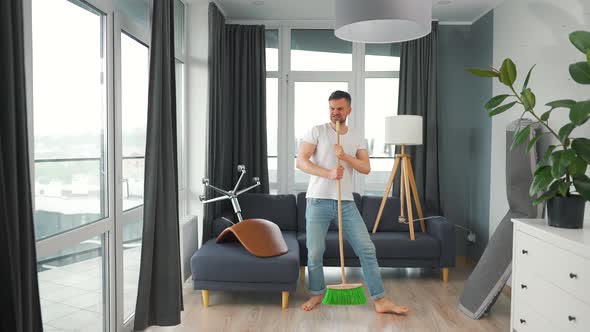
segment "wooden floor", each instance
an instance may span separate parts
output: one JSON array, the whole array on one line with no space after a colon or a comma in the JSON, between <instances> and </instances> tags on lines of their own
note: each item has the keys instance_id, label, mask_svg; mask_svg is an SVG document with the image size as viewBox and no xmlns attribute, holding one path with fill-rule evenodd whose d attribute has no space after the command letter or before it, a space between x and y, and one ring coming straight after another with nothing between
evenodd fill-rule
<instances>
[{"instance_id":1,"label":"wooden floor","mask_svg":"<svg viewBox=\"0 0 590 332\"><path fill-rule=\"evenodd\" d=\"M412 309L408 317L376 314L369 298L367 305L339 307L323 306L311 312L304 312L299 307L308 297L304 286L300 283L297 292L289 297L289 309L281 310L281 293L244 293L210 292L209 308L203 309L201 299L201 292L193 290L190 284L186 285L184 291L185 310L182 314L182 325L167 328L153 327L146 331L338 331L509 331L510 300L506 295L502 294L488 316L476 321L468 318L457 309L458 300L470 271L471 267L464 266L450 269L448 285L442 283L439 270L423 269L401 269L383 268L382 273L387 297ZM339 283L339 268L326 268L326 280L328 284ZM359 268L347 268L347 278L349 282L360 282L363 276Z\"/></svg>"}]
</instances>

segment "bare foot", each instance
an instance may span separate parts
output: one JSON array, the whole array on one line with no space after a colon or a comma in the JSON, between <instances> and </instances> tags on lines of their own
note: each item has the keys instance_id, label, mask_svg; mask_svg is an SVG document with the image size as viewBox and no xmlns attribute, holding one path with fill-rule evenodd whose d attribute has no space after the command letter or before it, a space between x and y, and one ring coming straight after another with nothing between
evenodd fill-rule
<instances>
[{"instance_id":1,"label":"bare foot","mask_svg":"<svg viewBox=\"0 0 590 332\"><path fill-rule=\"evenodd\" d=\"M322 294L320 295L315 295L313 296L306 302L301 306L301 309L305 311L310 311L312 310L322 302L324 295Z\"/></svg>"},{"instance_id":2,"label":"bare foot","mask_svg":"<svg viewBox=\"0 0 590 332\"><path fill-rule=\"evenodd\" d=\"M376 312L381 313L389 313L393 314L404 315L408 313L409 312L409 308L405 306L400 306L387 299L383 298L380 299L374 302Z\"/></svg>"}]
</instances>

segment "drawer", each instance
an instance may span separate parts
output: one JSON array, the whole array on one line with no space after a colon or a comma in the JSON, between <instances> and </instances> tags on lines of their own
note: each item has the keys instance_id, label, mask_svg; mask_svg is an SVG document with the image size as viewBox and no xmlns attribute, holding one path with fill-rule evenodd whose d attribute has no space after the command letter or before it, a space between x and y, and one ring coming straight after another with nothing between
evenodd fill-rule
<instances>
[{"instance_id":1,"label":"drawer","mask_svg":"<svg viewBox=\"0 0 590 332\"><path fill-rule=\"evenodd\" d=\"M516 256L514 260L519 272L524 271L537 273L547 280L568 292L584 302L590 305L590 264L590 260L576 255L570 252L538 239L522 232L516 232Z\"/></svg>"},{"instance_id":2,"label":"drawer","mask_svg":"<svg viewBox=\"0 0 590 332\"><path fill-rule=\"evenodd\" d=\"M555 326L559 327L558 331L585 332L590 331L590 306L574 297L560 288L545 280L538 274L529 274L518 271L513 288L513 293L515 297L514 305L522 310L526 308L539 313L542 317ZM515 326L519 322L516 319Z\"/></svg>"},{"instance_id":3,"label":"drawer","mask_svg":"<svg viewBox=\"0 0 590 332\"><path fill-rule=\"evenodd\" d=\"M515 304L514 310L514 314L512 318L512 325L513 331L524 332L553 332L558 331L551 324L550 322L546 320L543 316L535 311L525 303L521 302Z\"/></svg>"}]
</instances>

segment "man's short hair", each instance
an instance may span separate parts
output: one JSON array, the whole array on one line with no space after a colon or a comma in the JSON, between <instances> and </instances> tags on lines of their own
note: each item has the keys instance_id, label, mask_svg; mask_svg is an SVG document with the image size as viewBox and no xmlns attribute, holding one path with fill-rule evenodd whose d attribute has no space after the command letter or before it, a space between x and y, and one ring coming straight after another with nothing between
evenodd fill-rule
<instances>
[{"instance_id":1,"label":"man's short hair","mask_svg":"<svg viewBox=\"0 0 590 332\"><path fill-rule=\"evenodd\" d=\"M345 91L337 90L330 95L328 100L331 101L331 100L346 99L346 102L347 100L349 107L351 104L351 95Z\"/></svg>"}]
</instances>

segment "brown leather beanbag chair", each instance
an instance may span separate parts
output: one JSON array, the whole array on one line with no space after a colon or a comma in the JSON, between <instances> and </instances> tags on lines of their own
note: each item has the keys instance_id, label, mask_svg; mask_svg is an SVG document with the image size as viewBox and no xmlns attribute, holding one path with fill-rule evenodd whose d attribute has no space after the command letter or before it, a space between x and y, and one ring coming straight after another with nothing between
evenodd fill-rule
<instances>
[{"instance_id":1,"label":"brown leather beanbag chair","mask_svg":"<svg viewBox=\"0 0 590 332\"><path fill-rule=\"evenodd\" d=\"M274 223L264 219L246 219L224 230L216 239L217 243L229 242L238 240L243 245L248 252L258 257L272 257L282 255L288 252L288 248L281 233L280 228Z\"/></svg>"}]
</instances>

